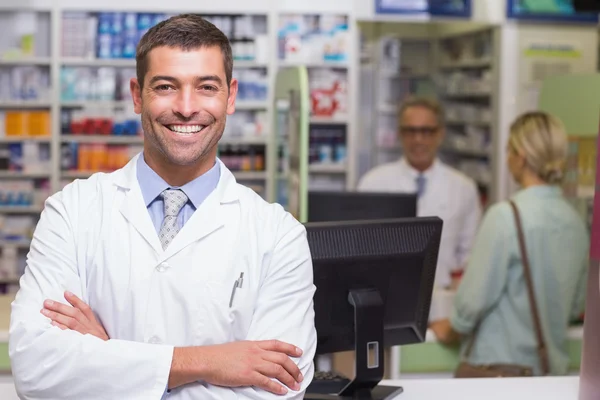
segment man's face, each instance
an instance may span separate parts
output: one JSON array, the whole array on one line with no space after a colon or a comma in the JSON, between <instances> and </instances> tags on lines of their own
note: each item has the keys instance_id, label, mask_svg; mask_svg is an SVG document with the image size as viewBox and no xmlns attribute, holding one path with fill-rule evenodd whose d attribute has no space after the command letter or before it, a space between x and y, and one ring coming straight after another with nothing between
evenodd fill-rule
<instances>
[{"instance_id":1,"label":"man's face","mask_svg":"<svg viewBox=\"0 0 600 400\"><path fill-rule=\"evenodd\" d=\"M226 80L223 58L220 50L217 46L185 51L178 48L164 47L156 47L147 54L148 68L141 90L136 78L132 79L130 84L136 113L140 114L145 137L144 144L145 155L155 163L164 163L168 165L191 166L216 157L217 146L225 127L227 114L232 114L235 110L235 100L237 92L237 81L233 78L229 89Z\"/></svg>"},{"instance_id":2,"label":"man's face","mask_svg":"<svg viewBox=\"0 0 600 400\"><path fill-rule=\"evenodd\" d=\"M403 153L410 165L419 170L425 170L431 166L437 154L438 149L442 142L444 133L443 127L439 126L439 122L435 114L430 110L424 107L418 106L414 106L406 109L401 117L399 131L400 139Z\"/></svg>"}]
</instances>

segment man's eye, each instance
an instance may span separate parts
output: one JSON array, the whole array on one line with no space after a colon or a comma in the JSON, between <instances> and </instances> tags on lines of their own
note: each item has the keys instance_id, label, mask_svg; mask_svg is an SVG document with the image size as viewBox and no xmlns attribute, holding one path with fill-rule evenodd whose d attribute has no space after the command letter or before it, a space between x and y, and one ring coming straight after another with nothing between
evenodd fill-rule
<instances>
[{"instance_id":1,"label":"man's eye","mask_svg":"<svg viewBox=\"0 0 600 400\"><path fill-rule=\"evenodd\" d=\"M159 85L155 87L155 90L163 92L172 90L172 86L168 85Z\"/></svg>"},{"instance_id":2,"label":"man's eye","mask_svg":"<svg viewBox=\"0 0 600 400\"><path fill-rule=\"evenodd\" d=\"M217 88L215 86L209 85L204 85L200 87L202 89L200 90L211 91L217 91Z\"/></svg>"}]
</instances>

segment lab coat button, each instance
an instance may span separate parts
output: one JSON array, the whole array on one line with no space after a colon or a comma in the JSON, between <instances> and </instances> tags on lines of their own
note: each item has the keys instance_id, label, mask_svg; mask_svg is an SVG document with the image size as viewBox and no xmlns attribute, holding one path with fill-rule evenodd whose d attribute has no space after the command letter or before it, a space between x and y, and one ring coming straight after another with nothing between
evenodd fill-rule
<instances>
[{"instance_id":1,"label":"lab coat button","mask_svg":"<svg viewBox=\"0 0 600 400\"><path fill-rule=\"evenodd\" d=\"M153 336L149 339L149 343L154 344L159 344L163 342L156 336Z\"/></svg>"},{"instance_id":2,"label":"lab coat button","mask_svg":"<svg viewBox=\"0 0 600 400\"><path fill-rule=\"evenodd\" d=\"M166 263L160 263L156 268L157 271L160 272L165 272L169 267L170 266Z\"/></svg>"}]
</instances>

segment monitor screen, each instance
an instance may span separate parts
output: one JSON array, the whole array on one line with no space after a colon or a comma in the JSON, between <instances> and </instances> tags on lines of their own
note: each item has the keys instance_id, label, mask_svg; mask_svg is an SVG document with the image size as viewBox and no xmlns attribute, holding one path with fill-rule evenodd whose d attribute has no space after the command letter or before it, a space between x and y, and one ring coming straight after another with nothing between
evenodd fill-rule
<instances>
[{"instance_id":1,"label":"monitor screen","mask_svg":"<svg viewBox=\"0 0 600 400\"><path fill-rule=\"evenodd\" d=\"M590 1L564 0L547 0L543 1L533 0L507 0L507 14L509 18L530 20L553 21L567 21L590 22L594 23L598 22L598 11L594 12L584 11L581 4L589 6Z\"/></svg>"},{"instance_id":2,"label":"monitor screen","mask_svg":"<svg viewBox=\"0 0 600 400\"><path fill-rule=\"evenodd\" d=\"M372 385L376 386L383 376L383 347L418 343L425 340L443 222L438 217L422 217L381 220L309 223L305 225L313 263L314 282L317 289L314 297L317 337L317 354L321 354L352 350L356 352L355 378L345 390L346 395L354 394L357 388Z\"/></svg>"},{"instance_id":3,"label":"monitor screen","mask_svg":"<svg viewBox=\"0 0 600 400\"><path fill-rule=\"evenodd\" d=\"M417 217L417 196L413 193L382 193L313 191L308 193L308 222L344 221L378 219Z\"/></svg>"}]
</instances>

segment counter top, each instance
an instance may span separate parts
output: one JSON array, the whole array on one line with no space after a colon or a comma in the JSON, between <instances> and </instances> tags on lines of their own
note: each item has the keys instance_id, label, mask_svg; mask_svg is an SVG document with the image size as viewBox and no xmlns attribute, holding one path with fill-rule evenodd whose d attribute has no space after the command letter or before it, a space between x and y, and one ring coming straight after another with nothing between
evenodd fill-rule
<instances>
[{"instance_id":1,"label":"counter top","mask_svg":"<svg viewBox=\"0 0 600 400\"><path fill-rule=\"evenodd\" d=\"M468 379L414 379L381 381L383 385L401 386L404 391L396 398L400 400L421 400L432 399L457 400L529 400L533 399L556 400L578 400L579 378L575 376L571 377L552 377ZM18 400L12 379L7 378L0 381L0 398L4 400Z\"/></svg>"}]
</instances>

